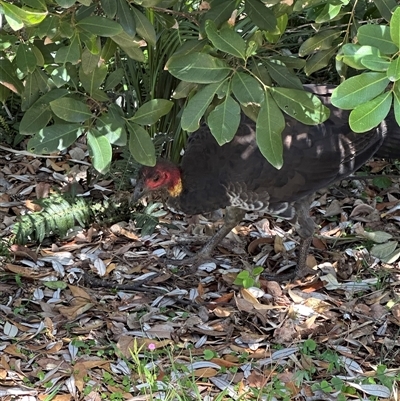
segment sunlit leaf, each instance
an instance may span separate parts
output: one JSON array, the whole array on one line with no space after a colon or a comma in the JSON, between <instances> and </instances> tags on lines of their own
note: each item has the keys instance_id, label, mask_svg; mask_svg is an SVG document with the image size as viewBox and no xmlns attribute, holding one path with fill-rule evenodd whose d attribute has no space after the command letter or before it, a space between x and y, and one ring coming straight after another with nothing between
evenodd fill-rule
<instances>
[{"instance_id":1,"label":"sunlit leaf","mask_svg":"<svg viewBox=\"0 0 400 401\"><path fill-rule=\"evenodd\" d=\"M169 113L173 105L173 102L168 100L162 99L152 99L141 106L130 120L138 124L145 125L149 125L153 124L159 120L163 116Z\"/></svg>"},{"instance_id":2,"label":"sunlit leaf","mask_svg":"<svg viewBox=\"0 0 400 401\"><path fill-rule=\"evenodd\" d=\"M400 58L398 57L391 61L389 67L387 71L387 77L388 77L390 81L394 82L399 80L400 78Z\"/></svg>"},{"instance_id":3,"label":"sunlit leaf","mask_svg":"<svg viewBox=\"0 0 400 401\"><path fill-rule=\"evenodd\" d=\"M336 59L355 69L366 69L361 60L366 56L372 55L380 57L380 52L376 47L368 46L362 46L355 44L346 44L342 46L340 51L336 57Z\"/></svg>"},{"instance_id":4,"label":"sunlit leaf","mask_svg":"<svg viewBox=\"0 0 400 401\"><path fill-rule=\"evenodd\" d=\"M331 48L333 40L340 36L341 32L337 30L327 30L318 33L307 39L300 47L299 52L299 56L303 57L317 50L326 50Z\"/></svg>"},{"instance_id":5,"label":"sunlit leaf","mask_svg":"<svg viewBox=\"0 0 400 401\"><path fill-rule=\"evenodd\" d=\"M372 24L368 24L360 26L357 33L357 37L360 44L363 45L373 46L379 49L380 52L384 54L392 54L397 52L398 48L391 38L389 26Z\"/></svg>"},{"instance_id":6,"label":"sunlit leaf","mask_svg":"<svg viewBox=\"0 0 400 401\"><path fill-rule=\"evenodd\" d=\"M51 119L52 115L49 104L52 101L63 97L68 94L68 91L64 89L55 89L42 96L25 112L20 124L19 130L22 135L33 135L39 132L43 128L44 128Z\"/></svg>"},{"instance_id":7,"label":"sunlit leaf","mask_svg":"<svg viewBox=\"0 0 400 401\"><path fill-rule=\"evenodd\" d=\"M155 47L156 41L156 33L155 29L153 25L145 15L140 11L134 7L132 7L132 11L135 19L136 27L136 31L138 35L145 39L148 44Z\"/></svg>"},{"instance_id":8,"label":"sunlit leaf","mask_svg":"<svg viewBox=\"0 0 400 401\"><path fill-rule=\"evenodd\" d=\"M147 131L142 127L134 123L127 122L127 126L129 133L129 148L132 155L137 162L143 165L154 166L156 162L155 150L153 142L150 137Z\"/></svg>"},{"instance_id":9,"label":"sunlit leaf","mask_svg":"<svg viewBox=\"0 0 400 401\"><path fill-rule=\"evenodd\" d=\"M181 123L182 129L192 133L198 129L200 124L200 120L203 116L208 106L209 106L220 87L225 83L220 82L219 83L211 84L207 85L194 95L189 101L182 114Z\"/></svg>"},{"instance_id":10,"label":"sunlit leaf","mask_svg":"<svg viewBox=\"0 0 400 401\"><path fill-rule=\"evenodd\" d=\"M212 20L207 20L205 26L206 33L209 39L217 49L240 58L245 59L246 55L246 43L239 34L234 31L235 30L227 25L223 26L219 32L215 24Z\"/></svg>"},{"instance_id":11,"label":"sunlit leaf","mask_svg":"<svg viewBox=\"0 0 400 401\"><path fill-rule=\"evenodd\" d=\"M28 142L27 148L30 152L38 154L51 153L64 150L75 142L84 132L84 128L79 124L55 124L41 130L32 137Z\"/></svg>"},{"instance_id":12,"label":"sunlit leaf","mask_svg":"<svg viewBox=\"0 0 400 401\"><path fill-rule=\"evenodd\" d=\"M275 168L280 169L283 164L283 153L282 132L285 127L285 120L281 111L269 92L266 92L264 101L261 105L256 124L256 137L258 146L261 152L264 156Z\"/></svg>"},{"instance_id":13,"label":"sunlit leaf","mask_svg":"<svg viewBox=\"0 0 400 401\"><path fill-rule=\"evenodd\" d=\"M132 38L136 35L136 23L133 12L129 3L125 0L114 0L117 1L117 14L118 20L122 27L125 33Z\"/></svg>"},{"instance_id":14,"label":"sunlit leaf","mask_svg":"<svg viewBox=\"0 0 400 401\"><path fill-rule=\"evenodd\" d=\"M333 105L343 109L351 109L359 105L372 99L384 91L389 82L389 80L385 73L373 72L370 72L352 77L348 79L338 86L333 92L331 99Z\"/></svg>"},{"instance_id":15,"label":"sunlit leaf","mask_svg":"<svg viewBox=\"0 0 400 401\"><path fill-rule=\"evenodd\" d=\"M352 131L357 132L365 132L377 126L381 121L385 119L389 112L392 102L392 92L386 92L369 101L356 107L350 114L349 119L349 124Z\"/></svg>"},{"instance_id":16,"label":"sunlit leaf","mask_svg":"<svg viewBox=\"0 0 400 401\"><path fill-rule=\"evenodd\" d=\"M9 60L5 58L0 59L0 83L12 91L20 94L24 91L24 87L22 83L18 78L15 71L15 68Z\"/></svg>"},{"instance_id":17,"label":"sunlit leaf","mask_svg":"<svg viewBox=\"0 0 400 401\"><path fill-rule=\"evenodd\" d=\"M231 68L226 65L224 61L205 53L192 53L182 56L174 56L168 61L167 66L168 71L175 77L188 82L201 83L203 84L219 82L223 80L231 72Z\"/></svg>"},{"instance_id":18,"label":"sunlit leaf","mask_svg":"<svg viewBox=\"0 0 400 401\"><path fill-rule=\"evenodd\" d=\"M302 90L277 87L272 89L271 92L273 98L281 110L301 122L308 125L315 125L324 122L329 116L329 109L325 107L317 96L309 92Z\"/></svg>"},{"instance_id":19,"label":"sunlit leaf","mask_svg":"<svg viewBox=\"0 0 400 401\"><path fill-rule=\"evenodd\" d=\"M109 37L117 35L123 31L122 26L116 22L104 17L96 16L91 16L80 20L77 24L77 26L91 33L92 34L105 37Z\"/></svg>"},{"instance_id":20,"label":"sunlit leaf","mask_svg":"<svg viewBox=\"0 0 400 401\"><path fill-rule=\"evenodd\" d=\"M250 75L242 72L236 72L233 77L232 82L232 90L237 100L242 104L246 105L250 103L254 103L259 104L263 101L264 96L264 92L262 87L258 80Z\"/></svg>"},{"instance_id":21,"label":"sunlit leaf","mask_svg":"<svg viewBox=\"0 0 400 401\"><path fill-rule=\"evenodd\" d=\"M394 12L391 19L390 24L390 35L392 40L397 47L400 48L400 7L397 7Z\"/></svg>"},{"instance_id":22,"label":"sunlit leaf","mask_svg":"<svg viewBox=\"0 0 400 401\"><path fill-rule=\"evenodd\" d=\"M112 158L112 148L108 138L102 135L96 129L92 128L87 132L87 139L89 154L92 160L92 164L95 169L99 172L103 174L109 171L110 166Z\"/></svg>"},{"instance_id":23,"label":"sunlit leaf","mask_svg":"<svg viewBox=\"0 0 400 401\"><path fill-rule=\"evenodd\" d=\"M86 103L79 101L69 97L63 97L50 102L50 107L54 114L60 118L68 122L82 122L92 117L92 114L89 109Z\"/></svg>"},{"instance_id":24,"label":"sunlit leaf","mask_svg":"<svg viewBox=\"0 0 400 401\"><path fill-rule=\"evenodd\" d=\"M276 17L271 10L265 4L258 0L246 0L245 5L245 12L253 22L256 25L263 30L270 31L274 31L276 27L277 23Z\"/></svg>"},{"instance_id":25,"label":"sunlit leaf","mask_svg":"<svg viewBox=\"0 0 400 401\"><path fill-rule=\"evenodd\" d=\"M207 121L209 127L213 135L217 141L220 146L226 143L231 141L236 133L239 126L240 120L240 107L236 101L230 96L227 96L224 101L217 106L215 108L209 115Z\"/></svg>"}]
</instances>

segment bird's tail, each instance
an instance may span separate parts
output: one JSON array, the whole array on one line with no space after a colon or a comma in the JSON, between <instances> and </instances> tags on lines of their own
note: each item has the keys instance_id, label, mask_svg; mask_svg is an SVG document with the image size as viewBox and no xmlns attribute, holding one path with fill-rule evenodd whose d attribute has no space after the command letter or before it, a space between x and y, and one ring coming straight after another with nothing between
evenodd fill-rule
<instances>
[{"instance_id":1,"label":"bird's tail","mask_svg":"<svg viewBox=\"0 0 400 401\"><path fill-rule=\"evenodd\" d=\"M393 111L391 111L385 120L381 124L377 129L381 129L384 134L384 139L381 146L377 151L374 156L380 158L396 159L400 159L400 127L395 118Z\"/></svg>"}]
</instances>

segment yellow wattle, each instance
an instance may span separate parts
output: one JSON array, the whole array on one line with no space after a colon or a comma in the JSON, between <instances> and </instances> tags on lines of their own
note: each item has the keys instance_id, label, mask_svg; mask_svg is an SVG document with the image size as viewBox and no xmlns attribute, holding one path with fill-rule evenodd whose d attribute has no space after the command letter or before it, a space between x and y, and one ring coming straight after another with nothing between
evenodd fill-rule
<instances>
[{"instance_id":1,"label":"yellow wattle","mask_svg":"<svg viewBox=\"0 0 400 401\"><path fill-rule=\"evenodd\" d=\"M168 187L168 191L171 197L175 197L179 196L182 192L183 188L181 179L179 179L175 185L169 188Z\"/></svg>"}]
</instances>

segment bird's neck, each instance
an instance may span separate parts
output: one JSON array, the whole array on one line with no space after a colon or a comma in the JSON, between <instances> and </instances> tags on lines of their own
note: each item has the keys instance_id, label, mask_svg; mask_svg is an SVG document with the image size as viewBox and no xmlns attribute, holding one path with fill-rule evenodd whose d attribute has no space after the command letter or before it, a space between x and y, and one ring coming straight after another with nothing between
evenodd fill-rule
<instances>
[{"instance_id":1,"label":"bird's neck","mask_svg":"<svg viewBox=\"0 0 400 401\"><path fill-rule=\"evenodd\" d=\"M181 194L183 189L182 182L181 178L179 177L177 181L174 184L174 185L168 188L169 195L172 197L177 197Z\"/></svg>"},{"instance_id":2,"label":"bird's neck","mask_svg":"<svg viewBox=\"0 0 400 401\"><path fill-rule=\"evenodd\" d=\"M170 196L175 198L176 197L180 196L183 190L183 186L181 177L181 173L180 169L177 167L171 171L170 182L170 184L167 189Z\"/></svg>"}]
</instances>

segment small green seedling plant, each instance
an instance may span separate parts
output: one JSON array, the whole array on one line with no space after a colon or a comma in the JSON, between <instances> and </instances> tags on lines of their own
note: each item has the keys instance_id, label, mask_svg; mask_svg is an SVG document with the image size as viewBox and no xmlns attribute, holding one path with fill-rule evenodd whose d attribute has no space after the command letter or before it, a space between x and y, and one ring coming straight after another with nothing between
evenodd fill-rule
<instances>
[{"instance_id":1,"label":"small green seedling plant","mask_svg":"<svg viewBox=\"0 0 400 401\"><path fill-rule=\"evenodd\" d=\"M256 287L260 287L259 280L261 274L264 270L264 268L260 266L256 266L252 271L245 270L239 273L238 274L234 282L235 285L238 285L244 288Z\"/></svg>"}]
</instances>

